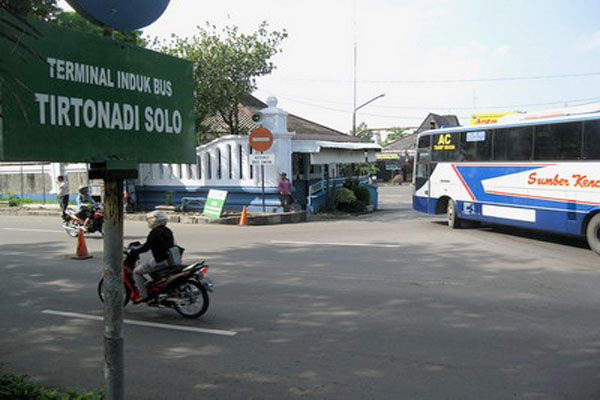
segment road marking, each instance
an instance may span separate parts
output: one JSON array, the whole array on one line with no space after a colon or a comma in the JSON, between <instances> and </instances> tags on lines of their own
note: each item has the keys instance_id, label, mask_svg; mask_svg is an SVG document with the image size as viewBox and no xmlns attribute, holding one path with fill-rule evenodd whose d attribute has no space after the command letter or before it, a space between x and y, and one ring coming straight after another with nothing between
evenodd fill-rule
<instances>
[{"instance_id":1,"label":"road marking","mask_svg":"<svg viewBox=\"0 0 600 400\"><path fill-rule=\"evenodd\" d=\"M224 336L234 336L238 333L234 331L198 328L191 327L158 323L149 322L124 319L123 322L124 324L155 328L175 330L188 332L210 334ZM62 317L84 319L98 321L103 321L104 317L98 316L78 313L50 310L43 310L42 313L51 315L64 316Z\"/></svg>"},{"instance_id":2,"label":"road marking","mask_svg":"<svg viewBox=\"0 0 600 400\"><path fill-rule=\"evenodd\" d=\"M66 231L62 230L53 230L37 229L33 229L15 228L3 228L4 230L13 231L31 232L35 232L54 233L62 233Z\"/></svg>"},{"instance_id":3,"label":"road marking","mask_svg":"<svg viewBox=\"0 0 600 400\"><path fill-rule=\"evenodd\" d=\"M272 240L271 243L276 244L306 245L319 246L317 245L326 246L339 246L362 247L370 247L393 248L398 248L402 247L401 245L387 244L379 244L357 243L350 243L328 242L319 242L297 241L288 241Z\"/></svg>"}]
</instances>

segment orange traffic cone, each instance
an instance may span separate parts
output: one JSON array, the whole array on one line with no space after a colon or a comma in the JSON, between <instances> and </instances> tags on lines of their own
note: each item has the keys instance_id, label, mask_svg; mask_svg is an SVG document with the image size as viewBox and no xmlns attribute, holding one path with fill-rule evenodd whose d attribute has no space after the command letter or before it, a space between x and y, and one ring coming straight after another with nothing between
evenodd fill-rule
<instances>
[{"instance_id":1,"label":"orange traffic cone","mask_svg":"<svg viewBox=\"0 0 600 400\"><path fill-rule=\"evenodd\" d=\"M80 260L92 258L92 257L93 256L89 255L85 241L83 229L79 227L78 237L78 241L76 251L76 255L71 257L71 258Z\"/></svg>"},{"instance_id":2,"label":"orange traffic cone","mask_svg":"<svg viewBox=\"0 0 600 400\"><path fill-rule=\"evenodd\" d=\"M246 206L244 206L242 212L240 220L239 225L249 225L248 220L247 211Z\"/></svg>"}]
</instances>

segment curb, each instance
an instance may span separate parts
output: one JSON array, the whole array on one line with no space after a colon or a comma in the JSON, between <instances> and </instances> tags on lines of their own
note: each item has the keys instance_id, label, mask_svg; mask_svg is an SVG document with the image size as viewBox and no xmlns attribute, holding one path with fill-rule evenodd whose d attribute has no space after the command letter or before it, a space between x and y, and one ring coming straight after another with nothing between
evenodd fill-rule
<instances>
[{"instance_id":1,"label":"curb","mask_svg":"<svg viewBox=\"0 0 600 400\"><path fill-rule=\"evenodd\" d=\"M258 215L254 213L248 213L248 219L249 225L269 225L284 224L306 222L308 220L306 211L291 213L277 213L265 215ZM187 215L183 214L169 213L169 223L196 224L209 224L232 225L238 225L240 221L241 216L231 216L220 218L213 218L196 215ZM60 217L60 211L28 209L24 208L0 208L0 215L27 216L51 216ZM145 221L145 214L132 214L124 213L124 219L134 221Z\"/></svg>"}]
</instances>

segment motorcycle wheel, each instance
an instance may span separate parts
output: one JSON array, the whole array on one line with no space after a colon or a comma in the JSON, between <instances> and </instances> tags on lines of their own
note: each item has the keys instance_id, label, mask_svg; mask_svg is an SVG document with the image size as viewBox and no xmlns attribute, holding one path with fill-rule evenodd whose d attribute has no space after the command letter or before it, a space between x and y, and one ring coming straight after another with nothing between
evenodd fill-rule
<instances>
[{"instance_id":1,"label":"motorcycle wheel","mask_svg":"<svg viewBox=\"0 0 600 400\"><path fill-rule=\"evenodd\" d=\"M124 297L123 306L125 306L129 303L130 299L131 292L128 286L124 284ZM102 277L98 284L97 291L97 293L99 297L101 302L104 303L103 290L103 284L104 280Z\"/></svg>"},{"instance_id":2,"label":"motorcycle wheel","mask_svg":"<svg viewBox=\"0 0 600 400\"><path fill-rule=\"evenodd\" d=\"M74 238L78 236L78 232L80 227L80 224L75 221L76 220L71 219L69 220L63 224L63 227L68 235Z\"/></svg>"},{"instance_id":3,"label":"motorcycle wheel","mask_svg":"<svg viewBox=\"0 0 600 400\"><path fill-rule=\"evenodd\" d=\"M193 280L189 280L178 288L178 299L188 302L184 305L177 302L174 307L179 314L189 319L197 318L202 315L207 311L209 304L209 298L207 290L198 282Z\"/></svg>"}]
</instances>

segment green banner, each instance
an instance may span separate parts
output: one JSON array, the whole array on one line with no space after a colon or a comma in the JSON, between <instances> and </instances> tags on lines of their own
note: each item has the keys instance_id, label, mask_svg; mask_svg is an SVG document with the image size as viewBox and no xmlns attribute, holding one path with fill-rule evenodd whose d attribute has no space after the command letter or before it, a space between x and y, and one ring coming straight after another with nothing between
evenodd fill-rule
<instances>
[{"instance_id":1,"label":"green banner","mask_svg":"<svg viewBox=\"0 0 600 400\"><path fill-rule=\"evenodd\" d=\"M19 20L0 10L0 17L13 24L18 43L6 36L0 36L0 78L1 86L0 161L98 162L123 160L140 162L195 163L195 139L192 64L187 61L101 37L61 28L55 25L29 19Z\"/></svg>"},{"instance_id":2,"label":"green banner","mask_svg":"<svg viewBox=\"0 0 600 400\"><path fill-rule=\"evenodd\" d=\"M228 192L227 191L210 189L208 195L203 211L202 215L215 218L220 218L222 214Z\"/></svg>"}]
</instances>

